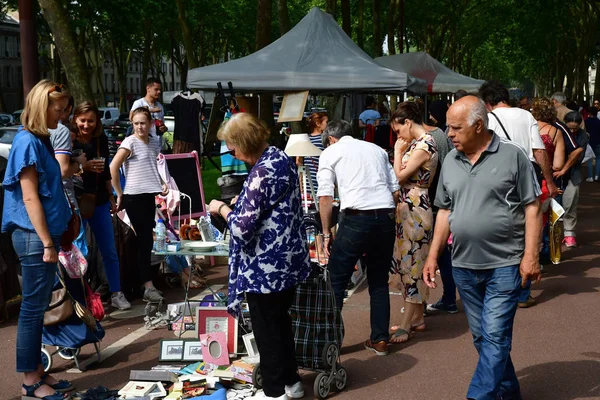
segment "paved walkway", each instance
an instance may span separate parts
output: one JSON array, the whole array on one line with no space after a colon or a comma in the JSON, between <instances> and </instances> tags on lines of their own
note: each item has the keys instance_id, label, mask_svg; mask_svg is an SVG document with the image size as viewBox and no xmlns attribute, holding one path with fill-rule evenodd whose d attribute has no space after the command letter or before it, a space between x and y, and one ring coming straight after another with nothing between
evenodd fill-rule
<instances>
[{"instance_id":1,"label":"paved walkway","mask_svg":"<svg viewBox=\"0 0 600 400\"><path fill-rule=\"evenodd\" d=\"M600 399L600 270L598 262L600 255L600 184L584 183L582 187L578 233L579 247L564 253L565 261L559 265L546 267L542 283L534 288L533 293L539 304L532 308L517 311L512 355L522 387L523 398L527 400L555 400ZM347 399L410 400L433 399L439 400L463 399L477 360L464 313L426 317L428 332L417 334L408 343L394 346L387 357L378 357L364 349L362 344L369 334L369 310L368 289L363 284L345 305L346 336L342 351L342 363L349 375L348 390L331 398ZM54 374L63 379L70 379L80 388L102 385L112 388L120 388L127 382L130 369L148 369L158 363L159 340L173 337L172 332L161 329L150 332L83 374L69 374L64 372L73 365L55 356ZM1 399L17 398L20 376L14 371L16 326L16 317L0 328L0 357L5 367L0 375ZM101 347L106 348L141 327L142 319L138 317L124 320L109 319L102 323L107 333ZM224 267L209 268L209 280L213 283L224 283ZM392 323L399 321L402 296L392 296ZM307 390L312 387L315 373L303 373ZM181 292L169 291L167 300L176 301L181 298ZM433 290L431 302L441 296L441 289ZM85 346L82 354L91 354L94 346ZM313 394L309 389L306 399Z\"/></svg>"}]
</instances>

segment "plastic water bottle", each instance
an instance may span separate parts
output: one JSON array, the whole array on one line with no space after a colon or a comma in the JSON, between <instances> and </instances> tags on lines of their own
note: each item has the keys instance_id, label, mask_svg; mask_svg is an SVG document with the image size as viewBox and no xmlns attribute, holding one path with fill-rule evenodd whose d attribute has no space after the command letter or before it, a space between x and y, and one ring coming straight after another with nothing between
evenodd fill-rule
<instances>
[{"instance_id":1,"label":"plastic water bottle","mask_svg":"<svg viewBox=\"0 0 600 400\"><path fill-rule=\"evenodd\" d=\"M164 224L162 219L159 219L156 225L155 230L155 251L160 252L164 252L167 250L166 237L166 228Z\"/></svg>"}]
</instances>

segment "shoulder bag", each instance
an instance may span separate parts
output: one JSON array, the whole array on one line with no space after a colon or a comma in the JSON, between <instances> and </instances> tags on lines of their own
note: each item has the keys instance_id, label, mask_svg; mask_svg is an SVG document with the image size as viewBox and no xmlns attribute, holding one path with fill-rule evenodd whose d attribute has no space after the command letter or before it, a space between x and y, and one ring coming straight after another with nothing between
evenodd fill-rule
<instances>
[{"instance_id":1,"label":"shoulder bag","mask_svg":"<svg viewBox=\"0 0 600 400\"><path fill-rule=\"evenodd\" d=\"M64 277L60 265L57 265L58 270L57 275L62 286L62 287L53 291L51 300L47 310L44 314L44 326L51 326L56 325L70 318L73 314L74 310L73 303L64 281Z\"/></svg>"},{"instance_id":2,"label":"shoulder bag","mask_svg":"<svg viewBox=\"0 0 600 400\"><path fill-rule=\"evenodd\" d=\"M538 183L541 188L541 184L544 179L543 174L541 168L536 162L530 161L533 167ZM498 122L500 126L505 134L507 139L511 142L512 140L507 131L500 120L494 112L490 112L495 118Z\"/></svg>"}]
</instances>

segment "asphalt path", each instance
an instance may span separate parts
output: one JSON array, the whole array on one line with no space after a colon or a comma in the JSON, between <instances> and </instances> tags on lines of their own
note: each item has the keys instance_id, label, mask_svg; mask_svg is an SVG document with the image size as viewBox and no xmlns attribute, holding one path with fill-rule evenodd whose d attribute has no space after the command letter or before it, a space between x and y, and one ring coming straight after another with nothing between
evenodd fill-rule
<instances>
[{"instance_id":1,"label":"asphalt path","mask_svg":"<svg viewBox=\"0 0 600 400\"><path fill-rule=\"evenodd\" d=\"M518 310L515 323L512 356L525 400L555 400L600 399L600 270L598 262L600 255L600 183L583 183L579 205L578 248L563 252L564 260L560 265L545 266L542 284L534 286L532 293L538 302L535 307ZM478 356L472 344L465 315L459 300L460 313L453 315L439 315L426 317L427 331L415 334L409 342L391 347L389 356L379 357L363 348L363 343L369 336L369 299L367 286L363 283L345 304L343 315L346 327L346 334L342 349L341 361L348 373L348 388L343 392L330 397L342 399L396 399L409 400L432 399L464 399ZM77 374L65 372L74 364L54 356L53 374L62 379L69 379L80 389L101 385L117 390L127 383L131 369L148 369L158 364L159 340L174 337L173 333L163 328L148 332L98 364L92 364L86 372ZM21 376L15 372L16 316L19 310L12 307L10 319L0 327L0 359L4 366L0 375L0 399L18 399ZM119 319L110 317L102 322L107 334L101 345L103 349L139 330L144 325L141 317ZM206 267L209 284L226 284L226 266ZM401 319L402 296L392 295L392 325ZM311 398L315 372L302 371L307 398ZM184 293L178 289L171 289L166 292L168 302L180 301ZM92 356L93 346L89 345L82 348L82 360ZM442 294L440 287L432 292L431 301L435 301ZM390 290L399 291L393 284Z\"/></svg>"}]
</instances>

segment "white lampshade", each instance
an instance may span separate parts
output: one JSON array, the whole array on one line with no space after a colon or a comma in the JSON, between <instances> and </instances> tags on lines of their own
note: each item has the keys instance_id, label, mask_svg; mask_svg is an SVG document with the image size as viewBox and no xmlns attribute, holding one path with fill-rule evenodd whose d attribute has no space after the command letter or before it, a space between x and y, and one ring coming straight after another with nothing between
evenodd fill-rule
<instances>
[{"instance_id":1,"label":"white lampshade","mask_svg":"<svg viewBox=\"0 0 600 400\"><path fill-rule=\"evenodd\" d=\"M286 147L284 151L290 156L298 156L302 157L313 156L318 156L323 152L313 144L310 140L307 134L291 134L287 143Z\"/></svg>"}]
</instances>

